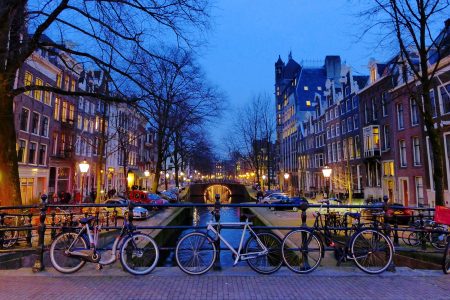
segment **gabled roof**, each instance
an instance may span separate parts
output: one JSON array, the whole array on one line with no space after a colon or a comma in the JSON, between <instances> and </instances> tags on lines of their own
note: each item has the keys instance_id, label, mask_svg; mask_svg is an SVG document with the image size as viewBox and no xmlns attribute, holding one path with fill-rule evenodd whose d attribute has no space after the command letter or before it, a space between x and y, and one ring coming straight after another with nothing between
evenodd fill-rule
<instances>
[{"instance_id":1,"label":"gabled roof","mask_svg":"<svg viewBox=\"0 0 450 300\"><path fill-rule=\"evenodd\" d=\"M298 74L301 69L301 67L294 59L290 58L285 67L283 71L284 78L294 79L293 78Z\"/></svg>"}]
</instances>

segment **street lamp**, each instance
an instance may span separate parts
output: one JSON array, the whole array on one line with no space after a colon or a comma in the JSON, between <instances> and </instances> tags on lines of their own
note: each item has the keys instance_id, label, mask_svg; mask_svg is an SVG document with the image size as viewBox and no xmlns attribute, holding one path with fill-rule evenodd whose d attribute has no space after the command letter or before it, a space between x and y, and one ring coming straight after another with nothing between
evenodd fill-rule
<instances>
[{"instance_id":1,"label":"street lamp","mask_svg":"<svg viewBox=\"0 0 450 300\"><path fill-rule=\"evenodd\" d=\"M267 177L265 176L267 175L262 175L262 182L263 180L262 184L263 182L262 187L263 192L264 190L264 184Z\"/></svg>"},{"instance_id":2,"label":"street lamp","mask_svg":"<svg viewBox=\"0 0 450 300\"><path fill-rule=\"evenodd\" d=\"M82 175L81 193L81 202L83 202L84 192L84 179L85 175L88 171L90 166L88 162L85 160L84 160L80 163L79 164L79 168Z\"/></svg>"},{"instance_id":3,"label":"street lamp","mask_svg":"<svg viewBox=\"0 0 450 300\"><path fill-rule=\"evenodd\" d=\"M150 174L150 173L147 169L146 171L145 169L144 174L146 178L146 183L145 187L147 191L148 189L148 178Z\"/></svg>"},{"instance_id":4,"label":"street lamp","mask_svg":"<svg viewBox=\"0 0 450 300\"><path fill-rule=\"evenodd\" d=\"M290 174L288 173L284 173L284 175L285 183L289 181L288 180L290 176ZM289 182L288 184L288 191L289 189Z\"/></svg>"},{"instance_id":5,"label":"street lamp","mask_svg":"<svg viewBox=\"0 0 450 300\"><path fill-rule=\"evenodd\" d=\"M322 169L323 177L324 175L325 179L330 178L330 185L331 187L331 179L332 169L327 166L326 166ZM330 187L328 187L327 188L327 196L329 197L328 195Z\"/></svg>"}]
</instances>

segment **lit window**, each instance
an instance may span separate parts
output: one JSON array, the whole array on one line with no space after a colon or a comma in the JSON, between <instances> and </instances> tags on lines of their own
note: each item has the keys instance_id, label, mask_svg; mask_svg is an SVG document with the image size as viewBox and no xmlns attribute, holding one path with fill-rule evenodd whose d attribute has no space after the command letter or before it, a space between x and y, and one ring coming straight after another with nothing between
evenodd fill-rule
<instances>
[{"instance_id":1,"label":"lit window","mask_svg":"<svg viewBox=\"0 0 450 300\"><path fill-rule=\"evenodd\" d=\"M306 102L306 106L310 107L311 105L311 101L307 100Z\"/></svg>"},{"instance_id":2,"label":"lit window","mask_svg":"<svg viewBox=\"0 0 450 300\"><path fill-rule=\"evenodd\" d=\"M34 93L34 98L39 101L42 101L42 91L40 90L35 90ZM43 86L43 82L42 79L38 78L36 78L35 84L38 86Z\"/></svg>"},{"instance_id":3,"label":"lit window","mask_svg":"<svg viewBox=\"0 0 450 300\"><path fill-rule=\"evenodd\" d=\"M309 90L308 86L304 86L304 90L307 91Z\"/></svg>"},{"instance_id":4,"label":"lit window","mask_svg":"<svg viewBox=\"0 0 450 300\"><path fill-rule=\"evenodd\" d=\"M317 90L321 91L323 89L321 88L323 87L319 86L318 85Z\"/></svg>"},{"instance_id":5,"label":"lit window","mask_svg":"<svg viewBox=\"0 0 450 300\"><path fill-rule=\"evenodd\" d=\"M32 78L33 78L32 74L28 72L26 72L25 75L24 82L24 86L30 86L32 82ZM30 91L28 91L24 93L27 95L30 95Z\"/></svg>"}]
</instances>

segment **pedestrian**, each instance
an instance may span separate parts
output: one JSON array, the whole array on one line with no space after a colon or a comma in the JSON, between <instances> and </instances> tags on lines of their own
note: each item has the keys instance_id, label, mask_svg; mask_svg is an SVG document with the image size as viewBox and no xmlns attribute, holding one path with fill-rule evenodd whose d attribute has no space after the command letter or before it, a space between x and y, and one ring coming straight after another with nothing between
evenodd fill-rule
<instances>
[{"instance_id":1,"label":"pedestrian","mask_svg":"<svg viewBox=\"0 0 450 300\"><path fill-rule=\"evenodd\" d=\"M256 202L257 204L261 202L263 198L263 193L260 188L258 188L256 196Z\"/></svg>"}]
</instances>

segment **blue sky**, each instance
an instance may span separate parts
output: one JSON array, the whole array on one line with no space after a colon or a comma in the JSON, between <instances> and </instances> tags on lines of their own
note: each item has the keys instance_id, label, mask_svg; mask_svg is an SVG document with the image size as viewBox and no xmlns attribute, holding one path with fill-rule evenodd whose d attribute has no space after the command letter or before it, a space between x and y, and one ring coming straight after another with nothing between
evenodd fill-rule
<instances>
[{"instance_id":1,"label":"blue sky","mask_svg":"<svg viewBox=\"0 0 450 300\"><path fill-rule=\"evenodd\" d=\"M293 58L299 62L303 60L323 60L326 55L340 55L342 60L353 66L355 70L361 74L369 74L366 67L370 58L374 57L382 61L387 59L393 52L378 50L372 41L357 42L357 35L361 28L357 26L359 20L355 15L356 10L355 1L337 0L217 0L212 13L213 25L208 38L208 44L200 53L200 61L210 81L218 85L227 95L232 109L251 99L253 95L266 92L273 94L274 76L274 64L280 54L283 60L287 60L288 52L292 51ZM227 112L211 132L220 150L220 140L228 126L231 112Z\"/></svg>"}]
</instances>

